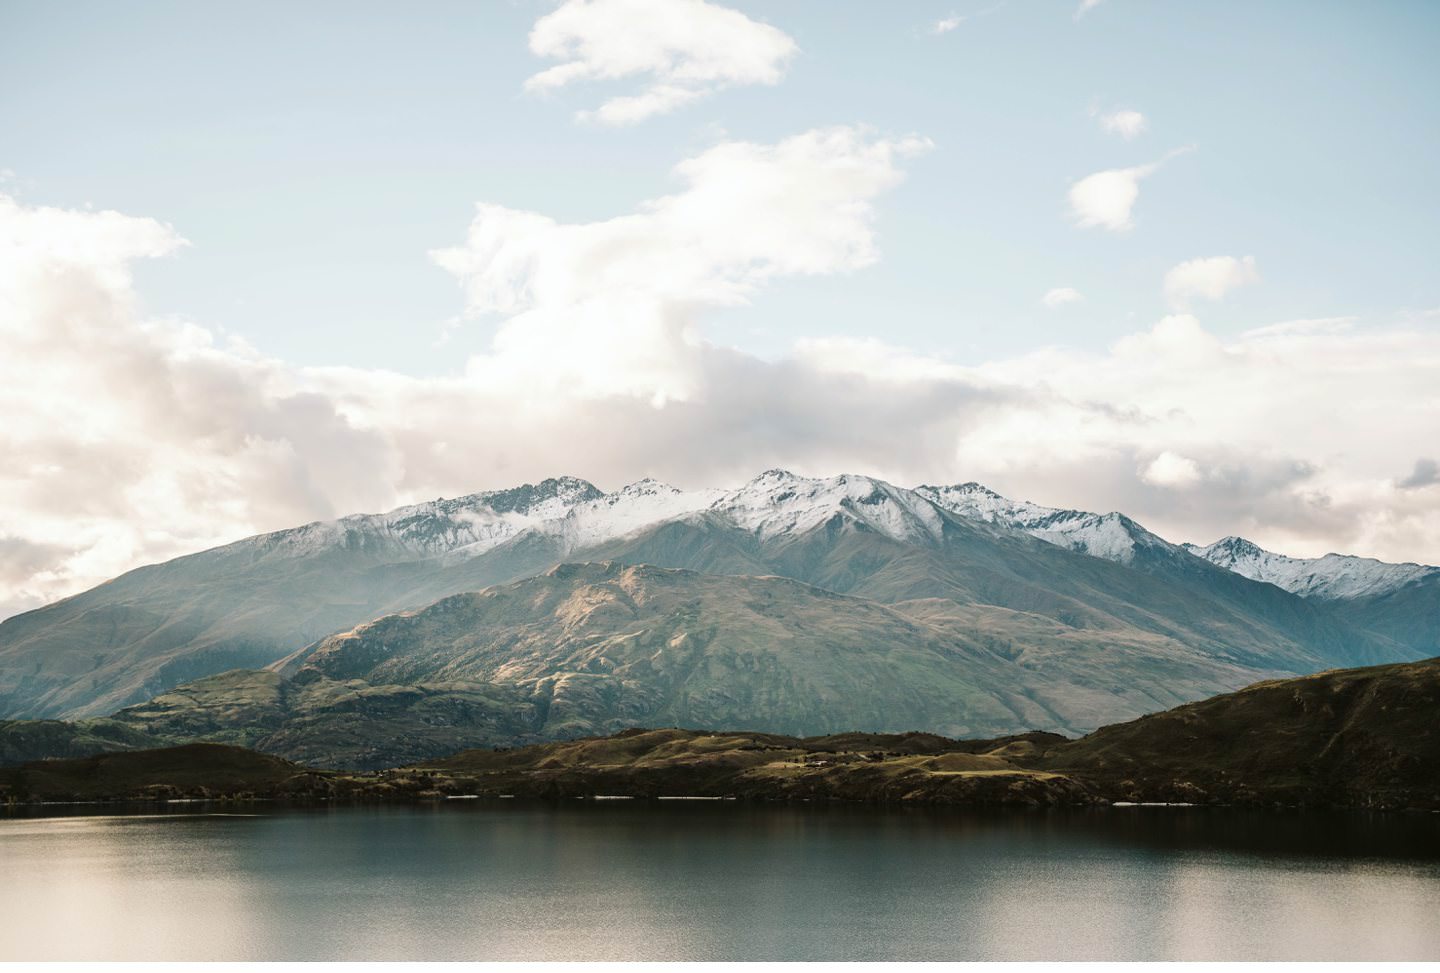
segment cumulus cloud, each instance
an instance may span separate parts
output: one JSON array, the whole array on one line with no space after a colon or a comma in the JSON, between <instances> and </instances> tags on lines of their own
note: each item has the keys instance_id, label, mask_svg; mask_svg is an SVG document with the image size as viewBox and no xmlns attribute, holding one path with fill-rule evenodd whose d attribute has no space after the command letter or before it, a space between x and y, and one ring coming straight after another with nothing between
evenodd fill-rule
<instances>
[{"instance_id":1,"label":"cumulus cloud","mask_svg":"<svg viewBox=\"0 0 1440 973\"><path fill-rule=\"evenodd\" d=\"M282 525L569 470L606 479L637 468L678 475L706 439L730 475L742 475L741 453L773 466L806 460L788 446L814 436L816 453L836 445L816 431L835 416L852 413L851 435L881 452L894 452L878 421L908 422L912 398L858 416L865 379L814 376L710 347L697 334L697 317L706 308L742 303L776 276L831 273L862 268L876 259L873 199L902 178L901 162L927 148L920 138L883 139L855 129L830 129L766 145L736 142L720 144L677 167L681 189L625 216L590 224L563 224L539 214L481 205L464 244L434 254L464 286L469 311L501 319L494 345L454 378L423 381L389 373L343 369L295 369L191 324L140 317L129 273L133 261L173 254L184 241L156 221L116 214L34 208L0 197L0 448L0 537L11 539L9 561L49 551L54 563L9 586L0 578L0 613L65 594L134 566ZM923 398L948 412L970 389L946 389Z\"/></svg>"},{"instance_id":2,"label":"cumulus cloud","mask_svg":"<svg viewBox=\"0 0 1440 973\"><path fill-rule=\"evenodd\" d=\"M1260 281L1254 257L1215 256L1206 258L1198 258L1183 262L1166 273L1163 285L1165 297L1174 307L1184 307L1196 299L1219 300L1236 288Z\"/></svg>"},{"instance_id":3,"label":"cumulus cloud","mask_svg":"<svg viewBox=\"0 0 1440 973\"><path fill-rule=\"evenodd\" d=\"M467 373L473 381L523 394L567 388L586 394L633 394L662 401L689 398L699 382L694 314L700 308L743 304L766 282L778 276L829 274L863 267L878 259L872 226L874 198L901 179L900 161L924 151L929 143L919 138L880 139L852 127L811 131L771 145L729 141L678 165L679 192L643 204L639 212L592 224L560 224L543 215L492 205L480 205L463 246L434 251L434 260L462 280L470 313L503 315L493 354L471 360Z\"/></svg>"},{"instance_id":4,"label":"cumulus cloud","mask_svg":"<svg viewBox=\"0 0 1440 973\"><path fill-rule=\"evenodd\" d=\"M563 61L530 77L524 85L529 92L549 92L576 82L646 78L640 92L609 98L597 110L580 112L579 117L614 125L632 124L670 111L732 85L777 84L798 49L793 39L778 28L756 21L735 10L702 0L567 0L559 8L537 20L529 36L529 47L536 56Z\"/></svg>"},{"instance_id":5,"label":"cumulus cloud","mask_svg":"<svg viewBox=\"0 0 1440 973\"><path fill-rule=\"evenodd\" d=\"M676 190L614 220L569 225L539 214L482 205L464 241L435 257L458 277L471 313L497 319L495 343L453 377L419 378L379 370L291 367L218 333L142 314L129 270L137 259L167 259L184 247L176 230L140 217L28 207L0 198L0 489L0 615L71 593L134 566L307 520L574 473L608 488L650 474L684 485L735 484L772 465L814 474L863 471L903 483L980 480L1008 494L1057 505L1123 510L1177 541L1243 533L1274 549L1305 555L1340 549L1400 560L1440 561L1440 491L1424 486L1433 469L1414 460L1440 423L1433 376L1440 370L1440 335L1425 321L1397 327L1275 328L1223 340L1190 314L1174 314L1098 353L1052 348L974 366L869 339L813 336L773 361L705 341L705 310L751 300L779 276L847 272L877 260L873 206L924 143L829 129L773 144L721 144L678 166Z\"/></svg>"},{"instance_id":6,"label":"cumulus cloud","mask_svg":"<svg viewBox=\"0 0 1440 973\"><path fill-rule=\"evenodd\" d=\"M1147 127L1147 120L1143 114L1132 109L1116 109L1098 115L1099 124L1105 131L1118 135L1127 140L1133 139L1144 132Z\"/></svg>"},{"instance_id":7,"label":"cumulus cloud","mask_svg":"<svg viewBox=\"0 0 1440 973\"><path fill-rule=\"evenodd\" d=\"M1094 173L1073 183L1069 190L1068 197L1073 218L1079 227L1101 227L1114 231L1123 231L1132 228L1131 213L1139 195L1141 181L1155 173L1169 159L1190 149L1186 148L1173 151L1157 162L1133 167L1107 170Z\"/></svg>"},{"instance_id":8,"label":"cumulus cloud","mask_svg":"<svg viewBox=\"0 0 1440 973\"><path fill-rule=\"evenodd\" d=\"M393 474L375 451L376 434L352 428L330 401L303 388L293 371L190 325L139 318L129 270L134 260L170 255L185 243L173 230L155 221L113 213L27 207L0 196L0 437L0 537L5 538L0 583L0 608L33 605L147 560L184 553L281 519L302 521L384 495L363 485ZM15 564L30 565L44 552L47 564L16 581Z\"/></svg>"},{"instance_id":9,"label":"cumulus cloud","mask_svg":"<svg viewBox=\"0 0 1440 973\"><path fill-rule=\"evenodd\" d=\"M1048 308L1055 309L1066 305L1083 301L1084 297L1079 291L1071 287L1058 287L1047 291L1040 301Z\"/></svg>"}]
</instances>

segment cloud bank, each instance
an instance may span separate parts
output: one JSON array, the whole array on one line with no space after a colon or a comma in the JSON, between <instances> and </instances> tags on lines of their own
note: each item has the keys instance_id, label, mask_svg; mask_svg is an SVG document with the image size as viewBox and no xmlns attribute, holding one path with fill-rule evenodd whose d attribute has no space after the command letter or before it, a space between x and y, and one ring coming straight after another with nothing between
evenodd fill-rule
<instances>
[{"instance_id":1,"label":"cloud bank","mask_svg":"<svg viewBox=\"0 0 1440 973\"><path fill-rule=\"evenodd\" d=\"M767 285L785 276L856 273L877 260L876 203L927 146L923 140L828 128L770 144L722 142L678 165L674 191L608 220L575 225L485 202L460 242L433 254L458 279L469 314L495 322L494 342L450 378L418 378L380 370L292 367L225 335L142 313L130 271L137 260L184 259L180 232L144 217L28 206L0 196L0 449L0 615L37 605L132 568L267 529L570 473L611 488L649 474L683 485L739 483L764 467L785 466L807 473L866 472L904 483L979 480L1013 496L1087 509L1123 509L1172 539L1206 541L1233 532L1296 555L1343 549L1395 559L1436 560L1440 549L1440 481L1426 452L1440 419L1433 378L1440 369L1440 337L1430 322L1367 329L1345 322L1277 326L1222 340L1189 314L1174 314L1093 354L1058 348L970 366L869 339L827 337L822 328L778 360L765 360L706 340L706 312L761 298Z\"/></svg>"}]
</instances>

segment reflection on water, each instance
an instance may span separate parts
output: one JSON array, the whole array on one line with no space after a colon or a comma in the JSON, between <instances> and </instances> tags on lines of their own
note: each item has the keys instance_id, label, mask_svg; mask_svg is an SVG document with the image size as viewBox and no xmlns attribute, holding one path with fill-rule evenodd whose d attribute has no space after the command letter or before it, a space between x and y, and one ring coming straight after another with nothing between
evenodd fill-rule
<instances>
[{"instance_id":1,"label":"reflection on water","mask_svg":"<svg viewBox=\"0 0 1440 973\"><path fill-rule=\"evenodd\" d=\"M1209 809L1133 809L995 814L914 809L685 805L468 803L433 806L263 813L0 818L0 960L607 959L894 959L927 960L1104 959L1440 959L1440 816L1257 813Z\"/></svg>"}]
</instances>

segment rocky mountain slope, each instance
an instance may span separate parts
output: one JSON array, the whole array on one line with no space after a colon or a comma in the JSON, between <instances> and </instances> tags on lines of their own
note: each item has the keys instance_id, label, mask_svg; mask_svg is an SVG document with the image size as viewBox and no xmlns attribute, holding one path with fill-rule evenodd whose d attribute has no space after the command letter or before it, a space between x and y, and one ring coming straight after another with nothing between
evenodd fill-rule
<instances>
[{"instance_id":1,"label":"rocky mountain slope","mask_svg":"<svg viewBox=\"0 0 1440 973\"><path fill-rule=\"evenodd\" d=\"M90 591L0 623L0 716L91 716L107 713L216 672L268 666L308 643L390 612L420 608L446 596L533 577L564 561L614 560L730 575L776 575L890 605L921 601L906 612L1016 655L1054 630L1091 649L1157 639L1226 666L1257 672L1305 672L1332 665L1416 657L1389 635L1363 631L1323 606L1221 568L1161 539L1121 516L1054 511L1018 503L1002 518L1001 498L973 486L908 490L859 475L814 480L770 470L735 491L680 491L648 479L608 494L571 477L276 532L128 573ZM1219 680L1204 691L1215 692L1239 685Z\"/></svg>"},{"instance_id":2,"label":"rocky mountain slope","mask_svg":"<svg viewBox=\"0 0 1440 973\"><path fill-rule=\"evenodd\" d=\"M420 612L386 617L317 643L277 666L297 684L313 678L392 684L461 680L497 683L517 689L544 713L538 732L548 738L607 732L633 725L746 726L784 734L815 735L851 728L885 732L920 729L952 736L996 735L1036 727L1079 733L1117 714L1140 714L1204 692L1209 685L1250 682L1256 669L1186 648L1180 640L1116 626L1101 640L1062 625L1030 619L1014 623L1024 634L1017 644L1000 638L963 612L916 601L889 606L777 577L722 576L609 562L560 566L541 577L440 601Z\"/></svg>"}]
</instances>

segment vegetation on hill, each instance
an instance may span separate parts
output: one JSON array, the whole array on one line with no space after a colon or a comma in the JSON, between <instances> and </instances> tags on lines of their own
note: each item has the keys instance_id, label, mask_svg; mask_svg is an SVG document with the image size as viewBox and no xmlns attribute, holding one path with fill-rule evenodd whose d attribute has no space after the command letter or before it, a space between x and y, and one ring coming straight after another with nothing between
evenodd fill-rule
<instances>
[{"instance_id":1,"label":"vegetation on hill","mask_svg":"<svg viewBox=\"0 0 1440 973\"><path fill-rule=\"evenodd\" d=\"M114 720L101 719L74 723L52 720L0 720L0 766L17 764L40 758L61 758L82 757L104 752L154 748L161 740L145 731Z\"/></svg>"},{"instance_id":2,"label":"vegetation on hill","mask_svg":"<svg viewBox=\"0 0 1440 973\"><path fill-rule=\"evenodd\" d=\"M1239 692L1101 729L1077 741L1042 732L981 740L953 740L927 733L851 733L805 738L765 733L636 728L613 735L503 749L474 749L396 769L366 772L316 771L282 759L222 744L201 744L0 767L0 798L14 801L226 797L352 800L460 796L567 798L621 796L641 799L675 797L1041 806L1150 801L1221 804L1440 809L1440 733L1434 717L1440 704L1440 659L1419 663L1334 671L1303 678L1260 683Z\"/></svg>"},{"instance_id":3,"label":"vegetation on hill","mask_svg":"<svg viewBox=\"0 0 1440 973\"><path fill-rule=\"evenodd\" d=\"M1079 776L1118 799L1210 803L1280 803L1313 805L1440 807L1440 658L1422 662L1330 671L1306 677L1263 682L1236 692L1101 729L1081 739L1053 747L1032 765Z\"/></svg>"},{"instance_id":4,"label":"vegetation on hill","mask_svg":"<svg viewBox=\"0 0 1440 973\"><path fill-rule=\"evenodd\" d=\"M0 770L0 796L10 800L78 801L272 796L311 774L304 768L278 758L235 747L198 743L176 747L101 754L79 759L39 761Z\"/></svg>"}]
</instances>

